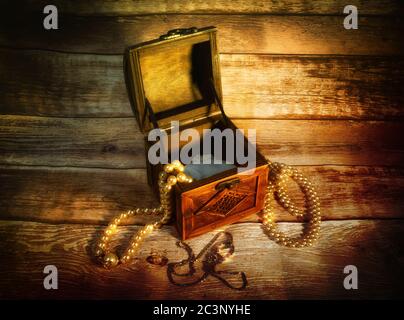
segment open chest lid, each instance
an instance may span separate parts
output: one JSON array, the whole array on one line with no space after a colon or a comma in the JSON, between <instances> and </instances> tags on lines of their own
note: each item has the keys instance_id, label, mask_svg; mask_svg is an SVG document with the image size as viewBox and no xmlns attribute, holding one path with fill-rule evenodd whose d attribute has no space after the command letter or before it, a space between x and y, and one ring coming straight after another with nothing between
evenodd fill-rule
<instances>
[{"instance_id":1,"label":"open chest lid","mask_svg":"<svg viewBox=\"0 0 404 320\"><path fill-rule=\"evenodd\" d=\"M171 121L178 121L180 127L191 126L197 122L211 118L218 119L225 117L222 105L222 96L219 59L217 50L216 37L217 30L214 26L200 29L194 28L172 30L158 39L136 45L127 49L124 61L124 69L129 97L140 127L141 131L145 133L154 128L160 128L164 130L169 130L171 126Z\"/></svg>"}]
</instances>

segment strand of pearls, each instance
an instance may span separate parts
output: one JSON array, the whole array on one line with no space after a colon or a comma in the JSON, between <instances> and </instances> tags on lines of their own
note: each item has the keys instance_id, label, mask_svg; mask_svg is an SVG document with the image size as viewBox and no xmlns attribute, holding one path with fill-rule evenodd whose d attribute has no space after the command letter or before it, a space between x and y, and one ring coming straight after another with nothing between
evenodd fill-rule
<instances>
[{"instance_id":1,"label":"strand of pearls","mask_svg":"<svg viewBox=\"0 0 404 320\"><path fill-rule=\"evenodd\" d=\"M296 169L283 164L269 162L270 172L269 179L263 212L263 224L266 229L268 234L271 239L280 244L289 247L305 247L310 246L318 239L320 228L321 219L320 204L318 196L311 183ZM307 217L309 221L301 236L297 238L292 238L288 237L283 233L278 231L274 219L274 215L271 208L271 202L274 196L285 210L295 217L300 218ZM305 196L306 206L306 210L302 211L297 208L286 193L285 184L288 177L296 182Z\"/></svg>"},{"instance_id":2,"label":"strand of pearls","mask_svg":"<svg viewBox=\"0 0 404 320\"><path fill-rule=\"evenodd\" d=\"M160 228L170 220L173 212L172 191L173 186L178 183L188 183L192 182L192 178L188 176L184 173L184 167L179 160L175 160L170 164L166 164L163 171L160 172L158 181L160 197L160 206L152 209L146 208L138 208L122 213L112 220L104 231L102 236L96 246L94 254L100 259L103 266L108 269L116 266L119 264L124 264L130 261L138 251L141 244L150 233L155 230ZM130 244L120 258L113 252L109 246L110 239L117 231L117 226L127 219L135 215L154 215L157 214L163 214L163 217L158 221L154 223L145 225L131 240Z\"/></svg>"}]
</instances>

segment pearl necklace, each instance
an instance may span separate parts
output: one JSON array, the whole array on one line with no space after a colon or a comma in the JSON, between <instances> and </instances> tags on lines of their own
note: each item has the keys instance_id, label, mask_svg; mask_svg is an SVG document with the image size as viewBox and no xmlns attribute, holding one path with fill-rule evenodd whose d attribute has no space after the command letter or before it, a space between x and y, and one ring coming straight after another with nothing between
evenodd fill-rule
<instances>
[{"instance_id":1,"label":"pearl necklace","mask_svg":"<svg viewBox=\"0 0 404 320\"><path fill-rule=\"evenodd\" d=\"M263 224L267 231L267 233L271 239L280 244L289 247L304 247L311 246L317 239L319 235L321 219L320 204L318 196L311 183L296 169L286 165L278 163L272 163L268 163L270 169L269 178L262 217L263 219ZM309 221L307 226L300 237L294 238L286 237L284 233L277 231L276 225L271 207L271 202L273 195L285 210L295 217L300 218L307 217ZM305 212L298 209L292 202L286 192L285 183L288 176L296 182L305 196L306 208Z\"/></svg>"},{"instance_id":2,"label":"pearl necklace","mask_svg":"<svg viewBox=\"0 0 404 320\"><path fill-rule=\"evenodd\" d=\"M311 246L318 237L321 220L320 207L319 200L312 184L295 169L283 164L268 162L270 170L269 179L262 218L262 222L270 238L279 244L290 247L300 247ZM146 208L138 208L120 214L110 222L96 246L94 252L95 256L100 259L103 266L108 269L116 266L119 264L126 264L135 256L146 236L154 230L158 229L170 221L173 211L173 206L171 192L174 185L178 183L190 183L194 180L184 173L184 167L179 160L175 160L170 164L166 164L163 171L160 172L158 181L160 197L160 206L152 209ZM130 217L141 214L145 215L156 214L162 214L163 216L160 220L154 223L145 225L133 238L120 259L109 247L110 238L117 232L117 226ZM308 227L299 238L288 238L282 233L277 231L276 225L271 207L271 201L274 195L277 200L289 213L298 218L309 217ZM285 181L288 177L292 178L299 186L306 198L306 212L303 212L294 205L285 191Z\"/></svg>"}]
</instances>

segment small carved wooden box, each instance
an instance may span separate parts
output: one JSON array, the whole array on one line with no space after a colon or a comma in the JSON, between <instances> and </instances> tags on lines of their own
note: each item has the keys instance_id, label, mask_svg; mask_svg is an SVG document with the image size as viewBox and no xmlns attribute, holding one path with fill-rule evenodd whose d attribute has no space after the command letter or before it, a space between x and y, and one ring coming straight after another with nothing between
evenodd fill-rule
<instances>
[{"instance_id":1,"label":"small carved wooden box","mask_svg":"<svg viewBox=\"0 0 404 320\"><path fill-rule=\"evenodd\" d=\"M211 164L197 164L202 161L185 163L187 173L193 176L194 180L191 184L176 184L174 194L176 205L176 223L182 239L188 239L258 212L263 208L265 192L268 176L268 167L263 156L254 148L255 167L241 173L239 169L243 166L233 154L234 163L229 163L225 158L229 152L234 152L241 143L244 151L248 151L248 142L244 135L241 139L234 139L230 148L225 143L221 150L218 161L215 147L211 145L210 152L206 152L205 147L213 144L211 136L206 137L206 129L230 130L235 135L237 128L223 111L219 58L217 50L216 36L217 30L213 27L199 29L193 28L172 30L158 39L136 45L127 49L124 62L127 87L130 100L141 130L145 135L146 155L155 142L149 142L148 135L151 130L157 128L167 133L168 139L165 147L169 154L181 154L189 140L174 144L171 139L174 133L173 122L178 123L179 133L190 128L194 129L199 133L197 141L191 142L200 145L204 153L199 157L215 159ZM147 159L148 178L149 182L157 193L158 174L162 168L161 164L152 164Z\"/></svg>"}]
</instances>

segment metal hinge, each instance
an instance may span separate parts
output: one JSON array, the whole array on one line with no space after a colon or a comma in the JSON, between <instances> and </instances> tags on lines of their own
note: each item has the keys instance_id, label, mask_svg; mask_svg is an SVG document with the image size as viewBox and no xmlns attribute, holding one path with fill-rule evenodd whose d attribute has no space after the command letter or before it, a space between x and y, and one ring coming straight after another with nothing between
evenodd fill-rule
<instances>
[{"instance_id":1,"label":"metal hinge","mask_svg":"<svg viewBox=\"0 0 404 320\"><path fill-rule=\"evenodd\" d=\"M195 27L190 27L192 28L182 28L174 29L169 31L165 34L160 36L160 40L166 40L176 38L185 35L196 33L199 30Z\"/></svg>"}]
</instances>

